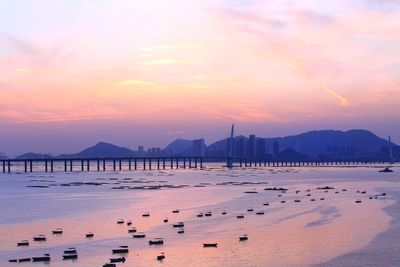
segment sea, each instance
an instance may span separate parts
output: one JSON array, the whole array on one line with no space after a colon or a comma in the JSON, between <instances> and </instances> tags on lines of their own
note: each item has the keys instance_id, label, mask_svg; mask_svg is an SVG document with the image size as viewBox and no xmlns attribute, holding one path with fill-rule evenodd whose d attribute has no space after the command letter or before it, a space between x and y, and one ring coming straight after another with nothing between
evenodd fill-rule
<instances>
[{"instance_id":1,"label":"sea","mask_svg":"<svg viewBox=\"0 0 400 267\"><path fill-rule=\"evenodd\" d=\"M400 266L399 256L392 254L400 251L400 239L385 234L399 230L400 167L393 167L394 173L379 173L381 166L311 167L260 167L227 169L220 163L206 163L203 169L183 169L161 170L65 172L59 170L53 173L38 171L30 173L0 173L0 266L101 266L113 259L124 257L126 261L116 266L288 266ZM51 260L47 262L9 262L9 260L37 257L50 253ZM73 260L63 260L64 251L72 247L76 249L78 257ZM135 238L127 231L134 228L145 234L145 238ZM112 250L127 245L130 252L122 254L113 254ZM161 237L165 243L161 245L150 245L148 241ZM47 241L33 241L34 236L45 235ZM30 246L16 246L22 240L28 240ZM216 247L204 247L205 243L217 243ZM62 228L62 234L51 233L58 228ZM183 221L184 228L172 226ZM85 238L88 232L93 232L93 238ZM166 256L162 261L156 258L161 255ZM247 240L239 241L245 235Z\"/></svg>"}]
</instances>

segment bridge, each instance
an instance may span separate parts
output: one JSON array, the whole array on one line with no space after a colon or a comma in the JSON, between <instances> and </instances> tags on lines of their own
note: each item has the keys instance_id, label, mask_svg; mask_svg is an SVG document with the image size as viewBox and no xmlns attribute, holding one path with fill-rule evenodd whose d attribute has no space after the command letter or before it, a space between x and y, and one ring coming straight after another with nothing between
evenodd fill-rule
<instances>
[{"instance_id":1,"label":"bridge","mask_svg":"<svg viewBox=\"0 0 400 267\"><path fill-rule=\"evenodd\" d=\"M166 157L146 157L114 158L68 158L36 159L0 159L0 172L7 173L51 172L96 171L120 171L182 169L203 169L207 163L221 163L224 167L237 168L262 167L315 167L338 166L365 166L388 165L392 163L390 160L380 160L374 159L356 160L352 159L344 160L314 160L292 161L282 161L267 159L257 159L251 160L247 158L221 157L183 157L185 156L173 157L170 156Z\"/></svg>"}]
</instances>

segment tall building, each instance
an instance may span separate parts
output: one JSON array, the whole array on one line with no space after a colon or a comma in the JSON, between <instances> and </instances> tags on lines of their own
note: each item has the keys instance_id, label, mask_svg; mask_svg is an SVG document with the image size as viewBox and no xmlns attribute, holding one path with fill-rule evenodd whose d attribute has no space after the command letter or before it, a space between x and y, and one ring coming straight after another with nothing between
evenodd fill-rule
<instances>
[{"instance_id":1,"label":"tall building","mask_svg":"<svg viewBox=\"0 0 400 267\"><path fill-rule=\"evenodd\" d=\"M246 141L245 137L241 136L240 136L235 139L234 152L234 156L239 158L243 158L246 157Z\"/></svg>"},{"instance_id":2,"label":"tall building","mask_svg":"<svg viewBox=\"0 0 400 267\"><path fill-rule=\"evenodd\" d=\"M198 157L202 157L205 156L205 141L202 137L201 139L197 139L193 140L193 155Z\"/></svg>"},{"instance_id":3,"label":"tall building","mask_svg":"<svg viewBox=\"0 0 400 267\"><path fill-rule=\"evenodd\" d=\"M247 150L247 158L251 160L254 160L256 155L255 153L256 151L256 139L255 135L249 135Z\"/></svg>"},{"instance_id":4,"label":"tall building","mask_svg":"<svg viewBox=\"0 0 400 267\"><path fill-rule=\"evenodd\" d=\"M143 156L144 154L144 147L142 146L138 146L138 154L139 156Z\"/></svg>"},{"instance_id":5,"label":"tall building","mask_svg":"<svg viewBox=\"0 0 400 267\"><path fill-rule=\"evenodd\" d=\"M275 156L279 154L280 150L279 143L278 141L274 141L273 144L273 155L275 155Z\"/></svg>"},{"instance_id":6,"label":"tall building","mask_svg":"<svg viewBox=\"0 0 400 267\"><path fill-rule=\"evenodd\" d=\"M266 140L263 138L258 138L256 142L256 158L259 159L264 159L266 155Z\"/></svg>"}]
</instances>

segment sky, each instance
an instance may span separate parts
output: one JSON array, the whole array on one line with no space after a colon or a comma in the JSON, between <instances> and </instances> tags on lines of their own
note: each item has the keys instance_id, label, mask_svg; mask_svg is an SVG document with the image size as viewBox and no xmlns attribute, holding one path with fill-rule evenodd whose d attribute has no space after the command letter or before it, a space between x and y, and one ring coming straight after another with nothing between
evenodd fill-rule
<instances>
[{"instance_id":1,"label":"sky","mask_svg":"<svg viewBox=\"0 0 400 267\"><path fill-rule=\"evenodd\" d=\"M206 138L207 144L227 136L233 122L236 126L236 133L247 135L251 133L264 137L285 136L315 129L367 129L384 138L390 133L394 142L400 142L400 1L396 0L262 0L148 0L144 1L100 0L0 0L0 151L12 156L31 151L55 154L77 152L100 141L104 141L135 149L138 145L163 147L176 138Z\"/></svg>"}]
</instances>

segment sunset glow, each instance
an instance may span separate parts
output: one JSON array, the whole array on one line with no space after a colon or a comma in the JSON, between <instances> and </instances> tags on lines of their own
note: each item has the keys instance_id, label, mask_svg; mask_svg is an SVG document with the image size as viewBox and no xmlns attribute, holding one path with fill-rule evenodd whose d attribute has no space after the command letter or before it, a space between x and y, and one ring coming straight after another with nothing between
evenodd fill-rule
<instances>
[{"instance_id":1,"label":"sunset glow","mask_svg":"<svg viewBox=\"0 0 400 267\"><path fill-rule=\"evenodd\" d=\"M154 143L162 146L175 137L207 137L211 140L226 135L229 123L237 122L245 135L252 131L262 136L296 133L314 128L368 128L384 136L390 132L396 141L400 141L400 127L396 121L400 112L400 10L395 1L354 0L350 1L202 1L181 0L109 1L21 1L0 2L0 124L4 130L0 133L2 150L11 154L30 151L57 153L69 149L73 151L102 139L129 146ZM49 143L24 145L28 133L32 136L41 134ZM18 139L23 141L11 148L10 142ZM53 146L55 141L63 141L65 145Z\"/></svg>"}]
</instances>

